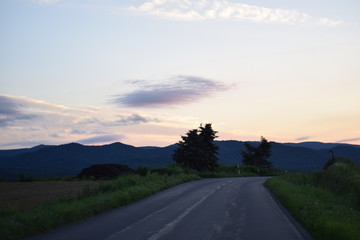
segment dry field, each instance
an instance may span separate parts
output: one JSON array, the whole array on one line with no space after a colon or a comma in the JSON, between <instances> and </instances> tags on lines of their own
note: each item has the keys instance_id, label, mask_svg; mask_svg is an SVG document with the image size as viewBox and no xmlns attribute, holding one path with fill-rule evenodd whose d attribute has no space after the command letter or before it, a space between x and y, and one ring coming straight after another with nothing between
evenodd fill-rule
<instances>
[{"instance_id":1,"label":"dry field","mask_svg":"<svg viewBox=\"0 0 360 240\"><path fill-rule=\"evenodd\" d=\"M94 188L105 181L40 181L38 182L0 182L0 211L9 207L17 207L23 210L38 206L43 203L71 194L78 194L86 188Z\"/></svg>"}]
</instances>

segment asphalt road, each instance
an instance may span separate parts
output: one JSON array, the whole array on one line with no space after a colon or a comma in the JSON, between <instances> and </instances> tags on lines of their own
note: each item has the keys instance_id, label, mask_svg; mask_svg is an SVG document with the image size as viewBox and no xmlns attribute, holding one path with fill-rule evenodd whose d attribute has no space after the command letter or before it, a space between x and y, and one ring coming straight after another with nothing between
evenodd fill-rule
<instances>
[{"instance_id":1,"label":"asphalt road","mask_svg":"<svg viewBox=\"0 0 360 240\"><path fill-rule=\"evenodd\" d=\"M179 185L132 204L60 228L31 239L41 240L45 239L58 240L92 240L158 240L212 240L219 239L230 240L234 239L247 240L267 239L282 240L290 240L311 239L310 235L298 224L288 214L277 202L263 185L266 178L262 177L250 177L246 178L205 179Z\"/></svg>"}]
</instances>

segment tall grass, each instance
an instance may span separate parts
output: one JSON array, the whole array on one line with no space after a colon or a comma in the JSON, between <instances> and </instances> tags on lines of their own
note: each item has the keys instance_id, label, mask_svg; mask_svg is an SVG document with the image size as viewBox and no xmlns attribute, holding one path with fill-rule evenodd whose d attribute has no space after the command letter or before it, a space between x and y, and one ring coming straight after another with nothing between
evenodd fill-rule
<instances>
[{"instance_id":1,"label":"tall grass","mask_svg":"<svg viewBox=\"0 0 360 240\"><path fill-rule=\"evenodd\" d=\"M134 175L122 176L115 180L105 183L94 189L86 189L78 195L69 195L51 203L45 204L39 207L24 211L14 208L1 212L0 217L0 239L20 239L41 233L60 226L66 224L97 214L101 212L133 202L143 198L161 190L165 189L183 182L199 179L196 175L183 174L169 175L160 175L156 173L150 173L145 176Z\"/></svg>"},{"instance_id":2,"label":"tall grass","mask_svg":"<svg viewBox=\"0 0 360 240\"><path fill-rule=\"evenodd\" d=\"M326 189L334 193L334 194L342 196L342 198L346 200L348 205L360 211L360 169L352 162L348 159L344 158L336 158L335 162L331 165L326 167L326 170L315 174L315 179L316 186Z\"/></svg>"},{"instance_id":3,"label":"tall grass","mask_svg":"<svg viewBox=\"0 0 360 240\"><path fill-rule=\"evenodd\" d=\"M341 240L345 239L350 240L360 239L360 213L359 209L360 187L359 180L360 174L359 169L353 164L347 164L340 161L333 164L323 171L315 173L307 174L296 173L270 179L266 183L266 185L292 214L313 236L316 240Z\"/></svg>"}]
</instances>

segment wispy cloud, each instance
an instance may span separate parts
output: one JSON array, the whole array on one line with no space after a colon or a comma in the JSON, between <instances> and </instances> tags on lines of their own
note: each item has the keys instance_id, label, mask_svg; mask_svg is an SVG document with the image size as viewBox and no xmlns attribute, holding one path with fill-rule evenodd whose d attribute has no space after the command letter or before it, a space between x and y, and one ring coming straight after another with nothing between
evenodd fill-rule
<instances>
[{"instance_id":1,"label":"wispy cloud","mask_svg":"<svg viewBox=\"0 0 360 240\"><path fill-rule=\"evenodd\" d=\"M157 107L172 106L196 102L217 92L229 89L229 87L222 83L204 78L192 76L178 76L162 84L152 84L144 85L142 81L137 81L133 83L137 85L139 84L141 89L128 93L117 96L110 102L130 107Z\"/></svg>"},{"instance_id":2,"label":"wispy cloud","mask_svg":"<svg viewBox=\"0 0 360 240\"><path fill-rule=\"evenodd\" d=\"M101 143L109 141L121 140L126 134L121 131L128 126L132 126L145 124L158 123L162 121L157 117L154 117L144 114L126 110L119 114L119 110L105 107L83 107L80 109L62 106L28 98L8 95L0 95L0 134L2 137L0 140L0 146L20 145L27 146L26 143L30 144L44 140L42 143L52 143L56 142L60 143L72 141L77 141L80 139L81 143Z\"/></svg>"},{"instance_id":3,"label":"wispy cloud","mask_svg":"<svg viewBox=\"0 0 360 240\"><path fill-rule=\"evenodd\" d=\"M107 113L106 119L103 119L102 114L104 114L105 109L101 108L75 109L68 108L62 105L50 104L45 102L24 97L19 97L7 95L0 95L0 127L15 126L19 124L17 121L26 121L39 122L49 120L50 117L56 124L56 119L63 122L64 118L71 119L70 125L84 125L121 126L133 125L151 122L160 122L157 118L146 117L136 113L124 114L118 114L115 112Z\"/></svg>"},{"instance_id":4,"label":"wispy cloud","mask_svg":"<svg viewBox=\"0 0 360 240\"><path fill-rule=\"evenodd\" d=\"M42 109L47 110L52 107L58 110L62 106L56 105L51 106L48 104L43 102L30 99L23 97L15 97L7 95L0 95L0 127L4 127L15 124L19 121L28 121L37 119L42 117L42 114L39 113L39 111L34 111L34 109Z\"/></svg>"},{"instance_id":5,"label":"wispy cloud","mask_svg":"<svg viewBox=\"0 0 360 240\"><path fill-rule=\"evenodd\" d=\"M116 120L115 121L107 122L103 123L108 126L122 126L135 125L143 123L154 122L159 122L159 120L155 118L149 118L141 116L138 114L133 114L125 116L121 115L118 115Z\"/></svg>"},{"instance_id":6,"label":"wispy cloud","mask_svg":"<svg viewBox=\"0 0 360 240\"><path fill-rule=\"evenodd\" d=\"M265 23L290 24L310 25L333 26L340 24L343 21L326 18L315 17L305 13L294 10L260 7L262 6L251 5L240 3L236 3L225 0L163 0L152 0L144 3L139 6L131 6L128 9L139 14L156 16L171 19L187 21L215 19L226 20L234 20L254 22Z\"/></svg>"},{"instance_id":7,"label":"wispy cloud","mask_svg":"<svg viewBox=\"0 0 360 240\"><path fill-rule=\"evenodd\" d=\"M308 140L312 137L307 136L303 136L303 137L296 138L295 141L301 141Z\"/></svg>"},{"instance_id":8,"label":"wispy cloud","mask_svg":"<svg viewBox=\"0 0 360 240\"><path fill-rule=\"evenodd\" d=\"M360 141L360 138L358 137L356 138L352 138L339 140L336 142L341 143L346 143Z\"/></svg>"}]
</instances>

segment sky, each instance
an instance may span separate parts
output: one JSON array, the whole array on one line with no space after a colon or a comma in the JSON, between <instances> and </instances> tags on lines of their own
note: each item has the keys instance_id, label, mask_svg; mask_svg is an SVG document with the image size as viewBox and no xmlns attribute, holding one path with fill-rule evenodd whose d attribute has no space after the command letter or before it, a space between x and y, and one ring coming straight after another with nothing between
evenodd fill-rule
<instances>
[{"instance_id":1,"label":"sky","mask_svg":"<svg viewBox=\"0 0 360 240\"><path fill-rule=\"evenodd\" d=\"M90 145L102 145L117 141L136 146L165 146L178 142L187 131L196 128L205 123L211 123L220 140L258 141L262 135L270 141L283 142L315 141L360 144L360 1L356 0L265 0L39 0L0 0L0 149L9 149L30 147L42 144L60 144L75 142Z\"/></svg>"}]
</instances>

